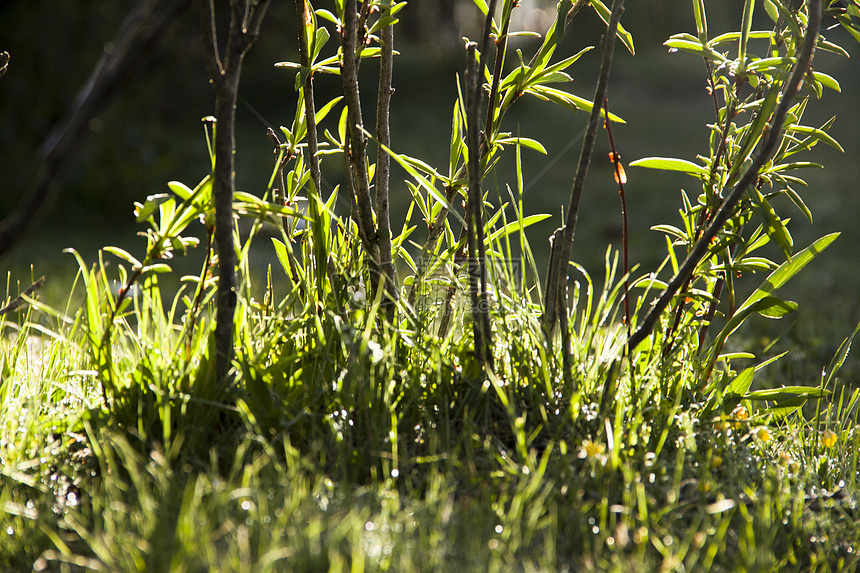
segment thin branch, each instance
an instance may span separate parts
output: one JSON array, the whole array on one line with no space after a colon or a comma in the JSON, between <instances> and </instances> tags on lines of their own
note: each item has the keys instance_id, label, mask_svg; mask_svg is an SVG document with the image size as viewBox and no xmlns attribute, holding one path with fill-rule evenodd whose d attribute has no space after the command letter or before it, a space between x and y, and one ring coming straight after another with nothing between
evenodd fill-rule
<instances>
[{"instance_id":1,"label":"thin branch","mask_svg":"<svg viewBox=\"0 0 860 573\"><path fill-rule=\"evenodd\" d=\"M355 59L357 30L356 12L357 8L356 0L345 0L342 36L342 69L341 73L347 110L347 131L349 135L349 143L345 151L350 168L350 172L354 180L358 223L362 230L361 237L365 250L374 265L379 261L376 239L376 234L366 158L367 139L364 133L357 73L357 64ZM372 269L371 276L375 276L377 271ZM377 291L373 287L372 292Z\"/></svg>"},{"instance_id":2,"label":"thin branch","mask_svg":"<svg viewBox=\"0 0 860 573\"><path fill-rule=\"evenodd\" d=\"M710 243L733 213L736 206L749 187L755 182L762 168L775 152L782 138L785 118L793 100L799 92L801 81L809 69L813 58L821 21L821 8L819 0L808 0L809 18L806 37L792 75L782 94L782 99L769 124L768 136L754 161L745 172L732 192L723 202L719 210L684 262L675 276L657 300L637 331L630 337L628 344L631 351L649 336L658 321L660 316L683 284L687 281L706 254Z\"/></svg>"},{"instance_id":3,"label":"thin branch","mask_svg":"<svg viewBox=\"0 0 860 573\"><path fill-rule=\"evenodd\" d=\"M297 18L298 36L301 69L300 73L304 80L302 87L302 93L305 111L306 137L308 161L313 187L309 193L321 198L321 183L322 179L318 154L318 132L317 128L312 65L311 56L312 44L316 36L312 8L307 0L295 0ZM315 274L318 300L322 300L324 296L325 279L328 275L330 266L328 258L329 254L324 252L324 237L315 237L315 262L317 266ZM314 218L329 215L320 213L316 202L312 200L309 206L309 213ZM320 229L319 225L313 224L314 229Z\"/></svg>"},{"instance_id":4,"label":"thin branch","mask_svg":"<svg viewBox=\"0 0 860 573\"><path fill-rule=\"evenodd\" d=\"M297 14L301 73L304 77L303 92L305 107L305 117L307 128L306 140L308 149L310 172L315 187L312 191L319 195L321 191L321 175L318 154L318 142L313 80L309 50L305 40L305 26L313 22L310 12L310 6L307 0L295 0Z\"/></svg>"},{"instance_id":5,"label":"thin branch","mask_svg":"<svg viewBox=\"0 0 860 573\"><path fill-rule=\"evenodd\" d=\"M235 308L237 303L236 253L234 243L233 197L235 186L235 114L242 63L247 50L257 40L261 23L269 4L269 0L263 0L252 5L249 0L231 0L229 34L224 54L220 66L214 65L217 60L217 47L214 43L216 32L208 33L208 24L212 22L213 6L210 0L200 0L204 49L209 49L205 56L211 80L215 89L215 115L216 121L214 143L215 163L213 171L213 201L215 209L215 243L219 259L219 275L216 305L215 349L216 353L216 376L219 381L226 381L232 363Z\"/></svg>"},{"instance_id":6,"label":"thin branch","mask_svg":"<svg viewBox=\"0 0 860 573\"><path fill-rule=\"evenodd\" d=\"M493 77L488 103L485 131L485 148L490 149L490 141L495 130L495 108L499 90L506 52L510 19L509 17L503 24L503 28L501 37L496 39L496 49L494 70Z\"/></svg>"},{"instance_id":7,"label":"thin branch","mask_svg":"<svg viewBox=\"0 0 860 573\"><path fill-rule=\"evenodd\" d=\"M601 66L593 100L593 105L588 127L584 139L579 160L577 172L573 185L570 203L561 239L553 242L551 258L555 263L547 269L545 301L546 306L543 318L544 328L549 338L555 326L560 310L557 306L560 299L557 293L568 276L567 271L572 243L579 212L579 207L599 125L602 105L606 97L609 75L611 68L618 23L624 8L624 0L614 0L610 20L601 44L603 55Z\"/></svg>"},{"instance_id":8,"label":"thin branch","mask_svg":"<svg viewBox=\"0 0 860 573\"><path fill-rule=\"evenodd\" d=\"M604 101L605 117L605 125L611 149L611 159L614 165L614 176L619 188L619 195L621 203L622 225L622 263L625 280L623 289L624 307L624 324L626 325L628 339L631 333L630 286L629 235L628 209L624 184L627 178L621 163L621 157L616 148L612 131L607 97ZM634 372L633 368L632 355L629 348L625 348L628 359L628 368L632 387Z\"/></svg>"},{"instance_id":9,"label":"thin branch","mask_svg":"<svg viewBox=\"0 0 860 573\"><path fill-rule=\"evenodd\" d=\"M0 308L0 316L16 310L27 302L26 297L32 297L33 293L42 286L45 281L45 275L35 281L18 296L7 304L2 308Z\"/></svg>"},{"instance_id":10,"label":"thin branch","mask_svg":"<svg viewBox=\"0 0 860 573\"><path fill-rule=\"evenodd\" d=\"M385 293L381 305L389 322L393 321L396 309L395 302L399 297L395 277L395 271L392 259L392 249L389 207L390 157L383 147L391 149L389 116L391 97L394 91L392 87L394 48L394 26L390 25L383 28L380 32L381 53L380 58L380 75L378 87L377 118L376 132L378 140L376 170L376 199L378 234L378 244L381 270L386 283Z\"/></svg>"},{"instance_id":11,"label":"thin branch","mask_svg":"<svg viewBox=\"0 0 860 573\"><path fill-rule=\"evenodd\" d=\"M215 15L214 0L210 0L207 2L204 0L203 5L200 11L201 37L203 45L203 57L210 79L214 82L219 82L224 71L218 46L217 33L217 28L215 20Z\"/></svg>"},{"instance_id":12,"label":"thin branch","mask_svg":"<svg viewBox=\"0 0 860 573\"><path fill-rule=\"evenodd\" d=\"M111 100L118 86L164 32L190 4L192 0L149 0L134 10L126 17L113 41L114 49L104 54L95 67L90 80L79 92L73 110L65 123L54 128L48 136L40 149L43 159L42 165L33 185L21 201L17 208L0 223L0 258L17 243L45 205L50 202L56 186L51 185L64 174L72 159L82 148L81 141L88 131L90 122Z\"/></svg>"},{"instance_id":13,"label":"thin branch","mask_svg":"<svg viewBox=\"0 0 860 573\"><path fill-rule=\"evenodd\" d=\"M469 183L467 213L467 241L469 257L469 281L472 306L475 353L479 362L489 364L492 368L491 335L487 294L487 275L482 215L481 166L482 155L480 151L479 132L479 122L481 98L481 88L476 67L476 44L470 41L467 45L466 99L468 163L467 170Z\"/></svg>"}]
</instances>

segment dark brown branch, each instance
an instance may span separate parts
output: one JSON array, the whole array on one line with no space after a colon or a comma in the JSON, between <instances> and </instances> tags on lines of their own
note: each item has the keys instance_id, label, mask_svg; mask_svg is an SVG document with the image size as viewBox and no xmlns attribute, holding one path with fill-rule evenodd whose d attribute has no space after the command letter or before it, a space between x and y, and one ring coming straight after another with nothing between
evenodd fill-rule
<instances>
[{"instance_id":1,"label":"dark brown branch","mask_svg":"<svg viewBox=\"0 0 860 573\"><path fill-rule=\"evenodd\" d=\"M347 107L347 131L349 135L349 142L346 152L355 186L356 202L358 213L358 222L363 231L364 248L374 261L379 261L374 237L376 233L366 165L366 155L367 139L363 130L363 123L357 74L357 63L353 56L356 52L357 23L356 18L356 0L346 0L344 11L342 39L343 44L342 73L344 95Z\"/></svg>"},{"instance_id":2,"label":"dark brown branch","mask_svg":"<svg viewBox=\"0 0 860 573\"><path fill-rule=\"evenodd\" d=\"M503 24L503 28L501 37L496 39L496 49L493 79L489 97L485 130L485 142L488 150L490 147L490 141L493 136L495 129L495 108L498 95L505 57L510 19L509 17Z\"/></svg>"},{"instance_id":3,"label":"dark brown branch","mask_svg":"<svg viewBox=\"0 0 860 573\"><path fill-rule=\"evenodd\" d=\"M588 127L584 138L575 179L573 184L570 203L561 239L553 242L551 257L554 264L548 268L544 300L546 307L544 312L543 321L547 336L551 338L560 310L557 305L560 299L558 292L562 284L567 281L570 254L575 228L577 223L580 203L599 125L602 105L606 97L609 75L611 67L618 23L623 10L624 0L614 0L610 20L601 44L603 55L598 79L593 100L593 105Z\"/></svg>"},{"instance_id":4,"label":"dark brown branch","mask_svg":"<svg viewBox=\"0 0 860 573\"><path fill-rule=\"evenodd\" d=\"M380 31L381 54L380 59L380 75L378 87L377 118L376 132L379 143L377 152L376 175L376 199L378 234L378 245L381 269L386 284L385 295L381 304L389 322L393 321L396 308L395 303L399 296L395 278L395 272L392 256L392 247L389 208L390 157L383 147L391 149L389 116L391 97L394 91L392 87L393 68L394 26L390 24Z\"/></svg>"},{"instance_id":5,"label":"dark brown branch","mask_svg":"<svg viewBox=\"0 0 860 573\"><path fill-rule=\"evenodd\" d=\"M215 208L215 243L219 259L219 276L216 309L215 343L216 349L216 375L219 381L226 380L232 363L233 351L234 317L237 303L236 254L233 241L234 223L232 204L235 185L235 114L242 63L247 50L255 42L268 5L268 0L263 0L252 5L250 0L231 0L229 33L223 58L215 42L216 30L214 23L213 3L209 0L201 0L201 18L205 60L216 94L215 111L216 122L214 142L215 162L213 173L213 200Z\"/></svg>"},{"instance_id":6,"label":"dark brown branch","mask_svg":"<svg viewBox=\"0 0 860 573\"><path fill-rule=\"evenodd\" d=\"M370 291L375 296L380 279L379 256L376 227L370 191L370 187L366 156L367 139L364 131L360 100L357 62L355 58L357 37L357 0L346 0L342 28L342 67L341 72L345 100L347 108L347 125L348 143L344 149L349 168L349 175L354 185L355 204L357 211L357 222L360 228L360 235L370 269Z\"/></svg>"},{"instance_id":7,"label":"dark brown branch","mask_svg":"<svg viewBox=\"0 0 860 573\"><path fill-rule=\"evenodd\" d=\"M301 71L304 81L301 88L304 102L308 161L313 187L310 193L320 198L322 193L321 184L322 180L318 152L318 133L317 129L311 51L316 35L311 4L306 0L295 0L296 8ZM315 274L317 296L320 301L324 298L325 280L329 273L330 266L328 256L324 249L325 237L315 237L315 252L314 261L317 266ZM329 215L320 213L317 202L311 198L309 202L309 213L313 219ZM313 229L320 229L320 225L312 224Z\"/></svg>"},{"instance_id":8,"label":"dark brown branch","mask_svg":"<svg viewBox=\"0 0 860 573\"><path fill-rule=\"evenodd\" d=\"M321 176L318 154L318 142L313 82L313 75L311 69L310 55L305 40L305 31L304 27L308 21L312 21L310 14L310 7L307 0L295 0L296 7L298 27L301 72L304 76L303 92L305 105L305 116L307 128L307 146L309 156L308 160L312 179L316 188L312 191L319 195L321 191ZM315 29L312 34L316 33Z\"/></svg>"},{"instance_id":9,"label":"dark brown branch","mask_svg":"<svg viewBox=\"0 0 860 573\"><path fill-rule=\"evenodd\" d=\"M53 196L53 183L62 176L73 158L81 148L81 141L88 131L90 122L110 101L120 83L164 32L190 4L192 0L149 0L134 10L126 17L113 41L114 49L104 54L95 67L90 80L79 92L72 112L64 124L56 126L43 143L40 152L44 158L39 172L33 184L17 208L0 223L0 257L7 253L19 240L33 221Z\"/></svg>"},{"instance_id":10,"label":"dark brown branch","mask_svg":"<svg viewBox=\"0 0 860 573\"><path fill-rule=\"evenodd\" d=\"M469 257L469 282L472 307L475 354L479 362L492 365L492 337L490 327L487 291L487 274L482 215L483 207L481 184L481 155L479 137L479 120L482 88L478 78L476 58L476 44L471 42L467 44L466 95L466 108L468 163L467 170L469 183L467 213L467 241Z\"/></svg>"},{"instance_id":11,"label":"dark brown branch","mask_svg":"<svg viewBox=\"0 0 860 573\"><path fill-rule=\"evenodd\" d=\"M732 192L723 202L719 210L684 262L675 276L657 300L637 331L629 338L628 345L632 352L652 332L662 313L707 253L710 243L733 213L739 201L758 177L760 170L775 152L782 138L785 117L800 88L800 83L810 67L813 58L821 21L821 8L819 0L808 0L809 20L806 37L792 75L782 94L782 99L771 120L767 138L753 162L745 172Z\"/></svg>"},{"instance_id":12,"label":"dark brown branch","mask_svg":"<svg viewBox=\"0 0 860 573\"><path fill-rule=\"evenodd\" d=\"M33 293L42 286L45 281L45 275L34 281L34 282L18 296L2 308L0 308L0 316L16 310L27 302L25 297L32 297Z\"/></svg>"}]
</instances>

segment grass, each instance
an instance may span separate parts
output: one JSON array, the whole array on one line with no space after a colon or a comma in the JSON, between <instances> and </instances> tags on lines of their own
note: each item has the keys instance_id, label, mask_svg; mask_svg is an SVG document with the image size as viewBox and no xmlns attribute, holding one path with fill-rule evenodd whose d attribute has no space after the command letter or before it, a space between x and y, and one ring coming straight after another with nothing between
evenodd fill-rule
<instances>
[{"instance_id":1,"label":"grass","mask_svg":"<svg viewBox=\"0 0 860 573\"><path fill-rule=\"evenodd\" d=\"M394 227L393 247L403 281L394 321L383 320L382 299L368 289L368 264L356 224L349 216L329 216L337 197L326 193L320 218L305 214L304 228L285 228L282 216L295 214L265 197L238 196L243 232L234 236L239 256L234 370L227 385L215 375L213 332L216 290L211 259L176 265L193 239L191 223L210 213L208 175L193 189L172 183L172 193L135 206L147 244L67 253L77 264L67 287L44 294L50 304L31 299L0 322L0 505L0 570L99 571L638 570L857 570L860 536L857 501L860 410L850 346L857 331L848 303L830 302L844 329L818 323L783 299L794 282L781 286L810 262L799 278L832 255L830 228L796 234L791 258L772 244L762 250L770 258L726 288L737 301L721 306L701 344L698 336L722 251L704 266L676 325L671 311L642 345L627 354L623 317L624 271L612 246L571 267L570 299L555 337L546 335L540 288L546 261L530 241L541 230L519 198L540 165L524 166L520 145L509 144L515 167L489 169L486 228L493 367L476 358L467 277L455 268L457 241L448 218L439 242L424 248L439 268L421 276L414 246L442 205L432 192L443 178L404 158L413 199ZM640 323L674 263L635 239L631 326ZM769 231L753 230L751 206L744 204L731 237L744 250L758 237L777 236L786 219L768 219ZM448 181L466 161L455 135ZM22 275L7 284L6 301L15 298L29 283ZM449 329L441 331L448 288L454 293ZM308 171L300 162L288 167L287 181L299 181ZM844 268L835 280L843 290L853 270ZM809 280L796 291L821 289L821 280ZM634 217L634 228L649 219L644 209ZM328 271L319 277L321 254L328 256ZM680 210L682 219L695 214L691 203ZM668 181L646 172L640 182ZM780 214L786 206L770 195Z\"/></svg>"},{"instance_id":2,"label":"grass","mask_svg":"<svg viewBox=\"0 0 860 573\"><path fill-rule=\"evenodd\" d=\"M185 341L161 314L136 310L123 318L114 334L119 385L109 414L100 407L101 395L74 307L55 314L42 306L4 326L3 447L3 569L72 570L318 570L322 569L475 570L655 569L838 569L855 567L860 531L857 518L858 395L847 388L837 398L777 420L739 412L708 419L687 389L656 364L647 367L634 388L621 382L616 403L603 415L599 410L600 387L619 340L611 322L618 310L617 289L601 293L582 289L574 333L575 383L566 386L550 366L561 359L546 355L534 308L506 298L494 318L500 371L489 377L477 366L462 331L442 340L429 333L402 329L388 338L338 322L337 316L281 309L270 314L248 310L239 330L246 335L239 383L227 396L207 396L206 328L180 357L171 346ZM155 290L143 289L137 310L153 304Z\"/></svg>"}]
</instances>

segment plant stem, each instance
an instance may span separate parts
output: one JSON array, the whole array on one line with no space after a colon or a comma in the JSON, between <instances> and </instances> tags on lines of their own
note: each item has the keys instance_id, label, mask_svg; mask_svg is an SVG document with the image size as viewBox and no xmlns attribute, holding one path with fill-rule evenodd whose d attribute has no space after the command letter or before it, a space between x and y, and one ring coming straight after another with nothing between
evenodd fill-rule
<instances>
[{"instance_id":1,"label":"plant stem","mask_svg":"<svg viewBox=\"0 0 860 573\"><path fill-rule=\"evenodd\" d=\"M719 210L714 216L709 226L701 236L675 276L655 303L637 331L627 341L632 352L652 331L662 313L683 284L687 282L695 269L707 253L710 242L722 228L731 215L743 195L756 180L761 169L775 152L781 140L785 118L794 98L799 91L801 81L809 69L813 58L821 21L821 8L819 0L808 0L809 18L806 37L792 75L782 94L782 98L771 120L767 138L759 152L732 192L723 202Z\"/></svg>"},{"instance_id":2,"label":"plant stem","mask_svg":"<svg viewBox=\"0 0 860 573\"><path fill-rule=\"evenodd\" d=\"M500 82L505 58L510 18L503 21L503 28L501 37L496 39L496 49L493 79L488 104L485 132L485 147L488 151L492 147L491 142L496 129L495 114L496 100L498 96Z\"/></svg>"},{"instance_id":3,"label":"plant stem","mask_svg":"<svg viewBox=\"0 0 860 573\"><path fill-rule=\"evenodd\" d=\"M631 317L629 295L630 286L629 239L629 229L627 204L624 184L626 177L621 162L621 158L616 148L612 132L608 104L608 98L604 98L603 106L606 113L604 123L610 145L611 157L614 167L614 176L619 188L619 195L621 203L622 225L622 263L625 280L623 289L624 309L624 322L626 326L628 339L631 334ZM628 360L628 369L632 388L634 387L633 380L634 374L632 356L629 347L624 347ZM566 309L561 309L562 316L566 316Z\"/></svg>"},{"instance_id":4,"label":"plant stem","mask_svg":"<svg viewBox=\"0 0 860 573\"><path fill-rule=\"evenodd\" d=\"M310 4L307 0L295 0L297 14L299 49L301 72L304 76L304 82L302 88L305 112L305 121L307 128L306 139L310 172L313 185L311 192L316 197L310 197L308 209L313 221L312 227L315 231L321 228L317 219L322 216L328 216L324 213L320 213L316 199L321 198L321 175L318 154L318 140L314 94L313 77L310 51L312 47L308 42L308 38L312 42L316 32ZM315 272L317 300L322 302L325 292L325 279L328 272L328 253L324 251L325 237L319 236L314 236L314 262L317 266Z\"/></svg>"},{"instance_id":5,"label":"plant stem","mask_svg":"<svg viewBox=\"0 0 860 573\"><path fill-rule=\"evenodd\" d=\"M57 126L50 132L41 147L42 164L33 185L14 210L0 221L0 258L15 246L44 207L49 203L60 186L52 184L63 175L75 156L82 148L82 140L89 131L90 121L102 111L110 102L120 84L128 75L136 63L148 53L151 47L166 30L190 4L192 0L148 0L129 12L112 42L113 50L105 52L90 75L90 79L77 95L76 104L65 123Z\"/></svg>"},{"instance_id":6,"label":"plant stem","mask_svg":"<svg viewBox=\"0 0 860 573\"><path fill-rule=\"evenodd\" d=\"M219 257L219 276L216 309L215 343L216 347L216 376L219 381L226 381L232 362L233 350L234 316L237 303L236 254L234 246L234 223L232 203L235 186L235 113L239 82L244 55L257 38L269 1L261 0L253 5L249 0L231 0L228 38L222 59L218 46L213 0L200 0L204 60L216 93L215 113L216 123L214 147L215 161L213 172L213 200L215 208L215 242Z\"/></svg>"},{"instance_id":7,"label":"plant stem","mask_svg":"<svg viewBox=\"0 0 860 573\"><path fill-rule=\"evenodd\" d=\"M469 183L467 211L467 241L469 256L469 279L473 318L473 329L476 359L482 363L492 366L491 335L487 294L487 275L482 214L483 208L481 184L481 154L479 136L479 120L482 88L478 79L476 56L476 44L470 41L467 45L466 99L468 163L467 170Z\"/></svg>"},{"instance_id":8,"label":"plant stem","mask_svg":"<svg viewBox=\"0 0 860 573\"><path fill-rule=\"evenodd\" d=\"M624 8L624 0L614 0L610 20L601 44L603 55L598 80L595 91L590 119L581 150L578 166L572 189L570 203L565 224L562 228L561 240L554 240L550 257L552 264L548 267L544 299L546 305L543 317L543 322L546 335L550 340L560 311L558 307L558 292L568 277L567 269L579 211L579 207L599 125L602 105L606 97L609 75L611 68L618 23Z\"/></svg>"},{"instance_id":9,"label":"plant stem","mask_svg":"<svg viewBox=\"0 0 860 573\"><path fill-rule=\"evenodd\" d=\"M396 308L395 303L399 297L397 286L395 280L395 271L392 259L392 250L389 205L390 156L383 148L391 148L389 115L391 97L394 91L392 87L394 36L394 24L384 27L380 32L381 53L380 58L380 75L378 89L377 116L376 134L379 142L376 167L376 197L379 255L381 268L386 285L386 294L381 302L381 306L389 322L394 321Z\"/></svg>"},{"instance_id":10,"label":"plant stem","mask_svg":"<svg viewBox=\"0 0 860 573\"><path fill-rule=\"evenodd\" d=\"M367 140L364 133L357 70L356 52L357 26L357 0L345 0L342 30L342 66L341 73L347 110L347 122L348 144L345 150L349 168L349 173L354 185L355 203L357 210L358 224L361 230L360 235L370 268L371 287L369 292L376 293L379 280L379 254L377 242L377 234L371 197L366 157Z\"/></svg>"}]
</instances>

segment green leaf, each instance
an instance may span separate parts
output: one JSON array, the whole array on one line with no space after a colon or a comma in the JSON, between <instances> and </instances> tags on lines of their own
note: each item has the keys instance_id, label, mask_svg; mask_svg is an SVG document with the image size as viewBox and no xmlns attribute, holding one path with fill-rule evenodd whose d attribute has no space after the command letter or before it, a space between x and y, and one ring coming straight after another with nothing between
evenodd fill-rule
<instances>
[{"instance_id":1,"label":"green leaf","mask_svg":"<svg viewBox=\"0 0 860 573\"><path fill-rule=\"evenodd\" d=\"M685 160L673 158L659 157L649 157L633 161L628 165L632 166L671 171L677 171L697 176L709 176L708 169L695 163Z\"/></svg>"},{"instance_id":2,"label":"green leaf","mask_svg":"<svg viewBox=\"0 0 860 573\"><path fill-rule=\"evenodd\" d=\"M772 69L783 71L787 70L792 65L796 62L796 58L784 57L773 57L769 58L759 59L747 65L746 70L749 72L755 72Z\"/></svg>"},{"instance_id":3,"label":"green leaf","mask_svg":"<svg viewBox=\"0 0 860 573\"><path fill-rule=\"evenodd\" d=\"M106 246L103 250L116 256L128 262L132 265L133 269L138 269L142 267L142 263L124 249L118 247Z\"/></svg>"},{"instance_id":4,"label":"green leaf","mask_svg":"<svg viewBox=\"0 0 860 573\"><path fill-rule=\"evenodd\" d=\"M168 265L164 263L154 263L142 268L141 271L142 274L156 273L163 273L172 272L173 269Z\"/></svg>"},{"instance_id":5,"label":"green leaf","mask_svg":"<svg viewBox=\"0 0 860 573\"><path fill-rule=\"evenodd\" d=\"M821 72L813 72L814 78L824 86L837 92L841 93L841 87L837 80L831 76L825 73Z\"/></svg>"},{"instance_id":6,"label":"green leaf","mask_svg":"<svg viewBox=\"0 0 860 573\"><path fill-rule=\"evenodd\" d=\"M496 230L485 238L485 243L489 245L494 241L498 240L538 222L543 221L551 216L547 214L538 214L525 217L521 220L515 220L508 223L502 227Z\"/></svg>"},{"instance_id":7,"label":"green leaf","mask_svg":"<svg viewBox=\"0 0 860 573\"><path fill-rule=\"evenodd\" d=\"M137 222L141 223L149 219L153 213L157 210L162 203L173 200L168 194L162 193L148 196L143 204L135 203L135 208L134 212Z\"/></svg>"},{"instance_id":8,"label":"green leaf","mask_svg":"<svg viewBox=\"0 0 860 573\"><path fill-rule=\"evenodd\" d=\"M169 181L168 184L169 189L181 199L184 200L188 200L192 196L193 192L191 189L184 184L178 181Z\"/></svg>"},{"instance_id":9,"label":"green leaf","mask_svg":"<svg viewBox=\"0 0 860 573\"><path fill-rule=\"evenodd\" d=\"M689 236L680 229L674 226L666 224L656 225L651 227L651 230L664 233L665 234L678 239L683 242L687 242L690 240Z\"/></svg>"},{"instance_id":10,"label":"green leaf","mask_svg":"<svg viewBox=\"0 0 860 573\"><path fill-rule=\"evenodd\" d=\"M542 85L534 85L525 90L525 93L529 93L537 97L546 101L551 101L568 108L575 112L581 110L590 113L593 107L593 105L591 101L558 89ZM609 117L613 123L627 123L622 118L610 112ZM605 117L605 110L601 108L601 117Z\"/></svg>"},{"instance_id":11,"label":"green leaf","mask_svg":"<svg viewBox=\"0 0 860 573\"><path fill-rule=\"evenodd\" d=\"M531 149L532 149L546 155L547 153L546 149L537 141L529 138L517 137L506 137L495 140L495 143L502 145L517 145Z\"/></svg>"},{"instance_id":12,"label":"green leaf","mask_svg":"<svg viewBox=\"0 0 860 573\"><path fill-rule=\"evenodd\" d=\"M630 53L631 55L635 55L635 49L632 36L619 22L616 35L622 42ZM604 23L608 25L611 15L611 11L599 0L589 0L592 7Z\"/></svg>"},{"instance_id":13,"label":"green leaf","mask_svg":"<svg viewBox=\"0 0 860 573\"><path fill-rule=\"evenodd\" d=\"M752 21L755 2L754 0L745 0L742 21L741 37L739 42L738 55L738 59L742 70L746 64L746 54L747 46L752 25Z\"/></svg>"},{"instance_id":14,"label":"green leaf","mask_svg":"<svg viewBox=\"0 0 860 573\"><path fill-rule=\"evenodd\" d=\"M847 357L854 339L860 331L860 324L859 322L853 333L844 340L835 354L827 369L827 375L823 385L825 387L830 385L835 375L843 365L845 360Z\"/></svg>"},{"instance_id":15,"label":"green leaf","mask_svg":"<svg viewBox=\"0 0 860 573\"><path fill-rule=\"evenodd\" d=\"M793 240L783 221L779 217L776 213L773 208L757 188L753 186L749 189L753 207L762 219L767 233L771 238L775 239L788 260L791 260L793 248Z\"/></svg>"},{"instance_id":16,"label":"green leaf","mask_svg":"<svg viewBox=\"0 0 860 573\"><path fill-rule=\"evenodd\" d=\"M485 0L473 0L476 6L481 10L482 14L486 17L488 13L489 9L489 7L486 2Z\"/></svg>"},{"instance_id":17,"label":"green leaf","mask_svg":"<svg viewBox=\"0 0 860 573\"><path fill-rule=\"evenodd\" d=\"M671 49L669 50L678 50L702 56L713 61L720 63L728 61L726 57L702 44L697 38L693 40L678 38L674 36L663 44Z\"/></svg>"},{"instance_id":18,"label":"green leaf","mask_svg":"<svg viewBox=\"0 0 860 573\"><path fill-rule=\"evenodd\" d=\"M737 41L742 37L742 32L731 32L729 33L725 33L718 36L707 42L706 46L709 48L713 48L719 45L726 43ZM749 34L749 39L772 39L774 36L773 32L769 31L751 31Z\"/></svg>"},{"instance_id":19,"label":"green leaf","mask_svg":"<svg viewBox=\"0 0 860 573\"><path fill-rule=\"evenodd\" d=\"M333 99L327 103L320 109L316 112L315 116L315 120L317 124L321 123L332 109L336 105L343 99L343 96L338 96Z\"/></svg>"},{"instance_id":20,"label":"green leaf","mask_svg":"<svg viewBox=\"0 0 860 573\"><path fill-rule=\"evenodd\" d=\"M756 368L754 367L749 367L745 369L728 385L727 392L742 395L746 393L751 385Z\"/></svg>"},{"instance_id":21,"label":"green leaf","mask_svg":"<svg viewBox=\"0 0 860 573\"><path fill-rule=\"evenodd\" d=\"M325 27L321 27L316 30L313 51L310 60L313 63L316 59L324 46L330 38L330 35L328 31Z\"/></svg>"},{"instance_id":22,"label":"green leaf","mask_svg":"<svg viewBox=\"0 0 860 573\"><path fill-rule=\"evenodd\" d=\"M781 300L775 297L766 297L757 303L756 309L759 314L767 318L778 319L796 310L798 306L796 302Z\"/></svg>"},{"instance_id":23,"label":"green leaf","mask_svg":"<svg viewBox=\"0 0 860 573\"><path fill-rule=\"evenodd\" d=\"M804 215L810 223L813 223L813 216L810 210L797 192L792 189L787 187L784 191L795 205Z\"/></svg>"},{"instance_id":24,"label":"green leaf","mask_svg":"<svg viewBox=\"0 0 860 573\"><path fill-rule=\"evenodd\" d=\"M790 162L792 163L778 164L762 171L762 174L777 173L799 169L810 168L823 168L823 165L812 162Z\"/></svg>"},{"instance_id":25,"label":"green leaf","mask_svg":"<svg viewBox=\"0 0 860 573\"><path fill-rule=\"evenodd\" d=\"M806 400L811 398L818 399L828 396L830 391L819 387L797 386L786 386L772 389L757 390L746 394L743 399L755 401L768 401L779 402L799 398Z\"/></svg>"},{"instance_id":26,"label":"green leaf","mask_svg":"<svg viewBox=\"0 0 860 573\"><path fill-rule=\"evenodd\" d=\"M707 20L704 2L704 0L693 0L693 5L698 37L703 42L707 41Z\"/></svg>"},{"instance_id":27,"label":"green leaf","mask_svg":"<svg viewBox=\"0 0 860 573\"><path fill-rule=\"evenodd\" d=\"M747 299L740 307L737 312L739 313L751 307L764 298L769 296L782 286L829 246L839 235L839 233L833 233L824 236L805 249L795 254L791 260L780 265ZM736 320L732 319L726 328L730 327ZM739 321L734 327L740 326Z\"/></svg>"},{"instance_id":28,"label":"green leaf","mask_svg":"<svg viewBox=\"0 0 860 573\"><path fill-rule=\"evenodd\" d=\"M844 153L844 150L840 144L831 136L821 129L799 125L793 125L786 128L786 133L800 133L811 137L827 144Z\"/></svg>"}]
</instances>

